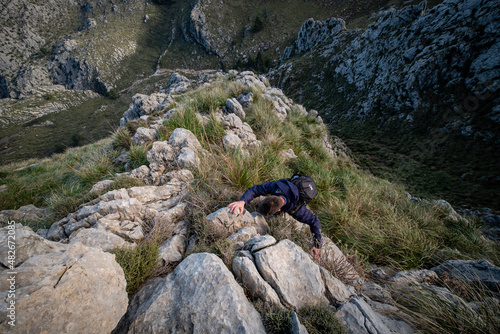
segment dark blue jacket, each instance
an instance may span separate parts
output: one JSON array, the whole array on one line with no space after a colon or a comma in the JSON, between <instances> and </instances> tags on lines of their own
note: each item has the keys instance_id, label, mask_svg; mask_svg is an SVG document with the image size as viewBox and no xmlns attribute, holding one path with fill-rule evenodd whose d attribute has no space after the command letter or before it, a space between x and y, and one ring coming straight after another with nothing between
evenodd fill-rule
<instances>
[{"instance_id":1,"label":"dark blue jacket","mask_svg":"<svg viewBox=\"0 0 500 334\"><path fill-rule=\"evenodd\" d=\"M321 227L318 217L311 212L304 204L300 208L299 197L299 192L297 187L287 179L281 179L277 181L266 182L262 184L253 186L243 194L240 200L245 202L247 204L257 197L267 195L283 196L287 199L287 203L281 208L281 211L289 213L294 218L302 223L309 225L310 229L314 236L315 247L320 248L322 244Z\"/></svg>"}]
</instances>

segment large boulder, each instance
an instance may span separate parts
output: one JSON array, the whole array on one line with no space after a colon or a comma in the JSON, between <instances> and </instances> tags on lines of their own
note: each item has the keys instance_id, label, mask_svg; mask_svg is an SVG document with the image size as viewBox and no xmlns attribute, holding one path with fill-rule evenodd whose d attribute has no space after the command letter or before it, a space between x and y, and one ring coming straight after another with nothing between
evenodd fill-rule
<instances>
[{"instance_id":1,"label":"large boulder","mask_svg":"<svg viewBox=\"0 0 500 334\"><path fill-rule=\"evenodd\" d=\"M157 279L143 287L131 301L127 315L123 318L116 330L119 333L249 333L265 333L265 329L259 314L246 298L244 292L220 258L213 254L203 253L197 253L189 256L181 262L173 272L166 277Z\"/></svg>"},{"instance_id":2,"label":"large boulder","mask_svg":"<svg viewBox=\"0 0 500 334\"><path fill-rule=\"evenodd\" d=\"M15 329L19 333L108 333L112 331L127 310L128 300L126 289L126 283L123 271L115 260L115 256L96 248L89 248L79 243L70 246L65 252L46 253L31 257L14 270L16 280L15 307L18 312ZM0 331L7 333L13 328L8 324L7 311L7 303L3 303L0 307ZM10 287L9 281L5 278L0 281L0 293L6 297Z\"/></svg>"},{"instance_id":3,"label":"large boulder","mask_svg":"<svg viewBox=\"0 0 500 334\"><path fill-rule=\"evenodd\" d=\"M325 296L325 288L318 265L313 262L308 254L295 244L288 240L283 240L276 244L254 253L255 261L257 267L262 276L274 289L279 295L282 302L285 306L297 309L312 305L329 304Z\"/></svg>"}]
</instances>

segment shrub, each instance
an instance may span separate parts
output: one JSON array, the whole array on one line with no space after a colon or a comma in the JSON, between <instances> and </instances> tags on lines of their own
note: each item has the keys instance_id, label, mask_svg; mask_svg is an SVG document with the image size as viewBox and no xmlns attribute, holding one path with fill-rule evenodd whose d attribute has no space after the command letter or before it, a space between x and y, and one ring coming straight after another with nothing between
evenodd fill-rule
<instances>
[{"instance_id":1,"label":"shrub","mask_svg":"<svg viewBox=\"0 0 500 334\"><path fill-rule=\"evenodd\" d=\"M110 251L112 253L117 257L115 259L122 268L124 272L127 283L127 292L130 294L136 291L143 282L154 274L154 272L158 263L159 245L155 242L145 242L147 243L142 243L133 248L127 247L115 249Z\"/></svg>"},{"instance_id":2,"label":"shrub","mask_svg":"<svg viewBox=\"0 0 500 334\"><path fill-rule=\"evenodd\" d=\"M45 202L51 213L51 217L54 221L60 219L75 211L79 206L92 200L98 197L98 194L87 192L85 190L82 186L77 183L71 183L55 188L48 197Z\"/></svg>"},{"instance_id":3,"label":"shrub","mask_svg":"<svg viewBox=\"0 0 500 334\"><path fill-rule=\"evenodd\" d=\"M259 32L263 30L265 26L264 22L258 15L255 19L254 23L253 30L254 33Z\"/></svg>"},{"instance_id":4,"label":"shrub","mask_svg":"<svg viewBox=\"0 0 500 334\"><path fill-rule=\"evenodd\" d=\"M273 308L264 313L263 322L266 329L267 333L272 334L287 334L291 332L291 318L290 311L280 308Z\"/></svg>"},{"instance_id":5,"label":"shrub","mask_svg":"<svg viewBox=\"0 0 500 334\"><path fill-rule=\"evenodd\" d=\"M79 133L76 133L71 136L71 146L74 147L81 146L85 140L85 136Z\"/></svg>"},{"instance_id":6,"label":"shrub","mask_svg":"<svg viewBox=\"0 0 500 334\"><path fill-rule=\"evenodd\" d=\"M337 333L340 334L345 334L346 330L335 315L333 311L329 308L325 306L313 306L300 309L298 313L301 322L306 328L309 334Z\"/></svg>"}]
</instances>

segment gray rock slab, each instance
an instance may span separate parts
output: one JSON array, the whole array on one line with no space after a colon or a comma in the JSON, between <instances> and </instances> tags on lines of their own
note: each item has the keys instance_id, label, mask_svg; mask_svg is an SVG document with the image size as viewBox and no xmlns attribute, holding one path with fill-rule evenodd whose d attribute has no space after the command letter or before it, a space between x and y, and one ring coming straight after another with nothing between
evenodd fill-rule
<instances>
[{"instance_id":1,"label":"gray rock slab","mask_svg":"<svg viewBox=\"0 0 500 334\"><path fill-rule=\"evenodd\" d=\"M280 300L277 294L273 289L260 275L253 261L246 257L236 257L233 261L232 266L233 272L237 280L241 282L248 290L253 298L259 298L268 305L281 306Z\"/></svg>"},{"instance_id":2,"label":"gray rock slab","mask_svg":"<svg viewBox=\"0 0 500 334\"><path fill-rule=\"evenodd\" d=\"M356 293L353 287L346 285L338 279L332 275L329 271L322 267L320 267L321 274L325 285L326 291L326 296L332 305L336 305L348 301L352 297L356 296Z\"/></svg>"},{"instance_id":3,"label":"gray rock slab","mask_svg":"<svg viewBox=\"0 0 500 334\"><path fill-rule=\"evenodd\" d=\"M186 248L187 244L187 240L185 236L179 234L173 236L160 246L159 256L165 264L175 263L181 261L184 255Z\"/></svg>"},{"instance_id":4,"label":"gray rock slab","mask_svg":"<svg viewBox=\"0 0 500 334\"><path fill-rule=\"evenodd\" d=\"M288 307L299 309L306 306L323 304L328 306L328 301L325 296L325 288L318 265L313 262L308 254L292 242L288 240L283 240L276 244L254 253L256 266L262 276L273 288L278 294L282 303Z\"/></svg>"},{"instance_id":5,"label":"gray rock slab","mask_svg":"<svg viewBox=\"0 0 500 334\"><path fill-rule=\"evenodd\" d=\"M108 333L113 330L127 310L128 300L125 277L122 269L115 260L115 256L96 248L85 247L80 242L71 246L64 252L42 254L31 257L16 269L16 285L15 304L18 315L15 328L16 333ZM11 326L7 322L7 304L3 302L0 308L0 332L6 333L11 331ZM9 288L9 283L3 276L0 282L0 293L5 297Z\"/></svg>"},{"instance_id":6,"label":"gray rock slab","mask_svg":"<svg viewBox=\"0 0 500 334\"><path fill-rule=\"evenodd\" d=\"M291 314L291 333L294 334L308 334L308 332L304 325L301 324L297 315L296 312L292 311Z\"/></svg>"},{"instance_id":7,"label":"gray rock slab","mask_svg":"<svg viewBox=\"0 0 500 334\"><path fill-rule=\"evenodd\" d=\"M241 242L245 243L250 239L254 237L258 234L257 229L253 226L249 226L251 227L246 227L241 229L237 232L229 237L228 236L228 241L233 243L234 242Z\"/></svg>"},{"instance_id":8,"label":"gray rock slab","mask_svg":"<svg viewBox=\"0 0 500 334\"><path fill-rule=\"evenodd\" d=\"M87 229L81 229L70 237L70 244L74 244L79 242L88 247L96 247L100 248L104 251L106 251L117 248L128 247L132 247L136 245L128 242L122 238L115 234L103 229L89 228Z\"/></svg>"},{"instance_id":9,"label":"gray rock slab","mask_svg":"<svg viewBox=\"0 0 500 334\"><path fill-rule=\"evenodd\" d=\"M349 334L385 334L390 333L389 329L380 318L362 298L353 298L348 302L341 305L335 314L344 325Z\"/></svg>"},{"instance_id":10,"label":"gray rock slab","mask_svg":"<svg viewBox=\"0 0 500 334\"><path fill-rule=\"evenodd\" d=\"M211 225L216 229L219 229L228 233L234 233L244 227L252 226L256 227L259 234L263 234L267 233L267 223L261 215L257 214L252 214L245 210L239 215L234 214L230 213L226 206L211 214L206 217L207 223Z\"/></svg>"},{"instance_id":11,"label":"gray rock slab","mask_svg":"<svg viewBox=\"0 0 500 334\"><path fill-rule=\"evenodd\" d=\"M230 333L265 333L265 329L260 315L248 301L241 286L236 281L233 275L216 255L205 253L197 253L189 256L181 262L171 274L163 278L156 279L142 288L131 301L128 312L117 327L116 332L125 333Z\"/></svg>"},{"instance_id":12,"label":"gray rock slab","mask_svg":"<svg viewBox=\"0 0 500 334\"><path fill-rule=\"evenodd\" d=\"M249 251L253 253L265 248L273 245L276 244L276 239L269 235L259 236L261 235L250 238L248 241L245 245L244 249Z\"/></svg>"},{"instance_id":13,"label":"gray rock slab","mask_svg":"<svg viewBox=\"0 0 500 334\"><path fill-rule=\"evenodd\" d=\"M16 210L4 210L0 211L0 220L5 222L10 219L17 222L24 221L35 221L40 219L46 215L49 212L45 209L38 208L32 204L23 206Z\"/></svg>"}]
</instances>

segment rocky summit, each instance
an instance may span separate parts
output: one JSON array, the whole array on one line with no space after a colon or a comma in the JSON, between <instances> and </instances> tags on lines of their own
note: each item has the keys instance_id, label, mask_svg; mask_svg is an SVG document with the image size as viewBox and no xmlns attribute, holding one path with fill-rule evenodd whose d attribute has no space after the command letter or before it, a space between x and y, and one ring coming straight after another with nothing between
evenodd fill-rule
<instances>
[{"instance_id":1,"label":"rocky summit","mask_svg":"<svg viewBox=\"0 0 500 334\"><path fill-rule=\"evenodd\" d=\"M1 2L0 28L5 36L0 43L0 254L1 278L0 328L2 332L56 333L399 333L498 332L500 328L500 214L498 210L498 162L500 6L495 0L396 1L253 1L178 1L14 0ZM314 178L319 195L303 206L319 217L323 241L318 251L308 224L295 219L295 212L263 216L258 211L261 195L234 213L228 207L254 185L290 177L298 173Z\"/></svg>"}]
</instances>

